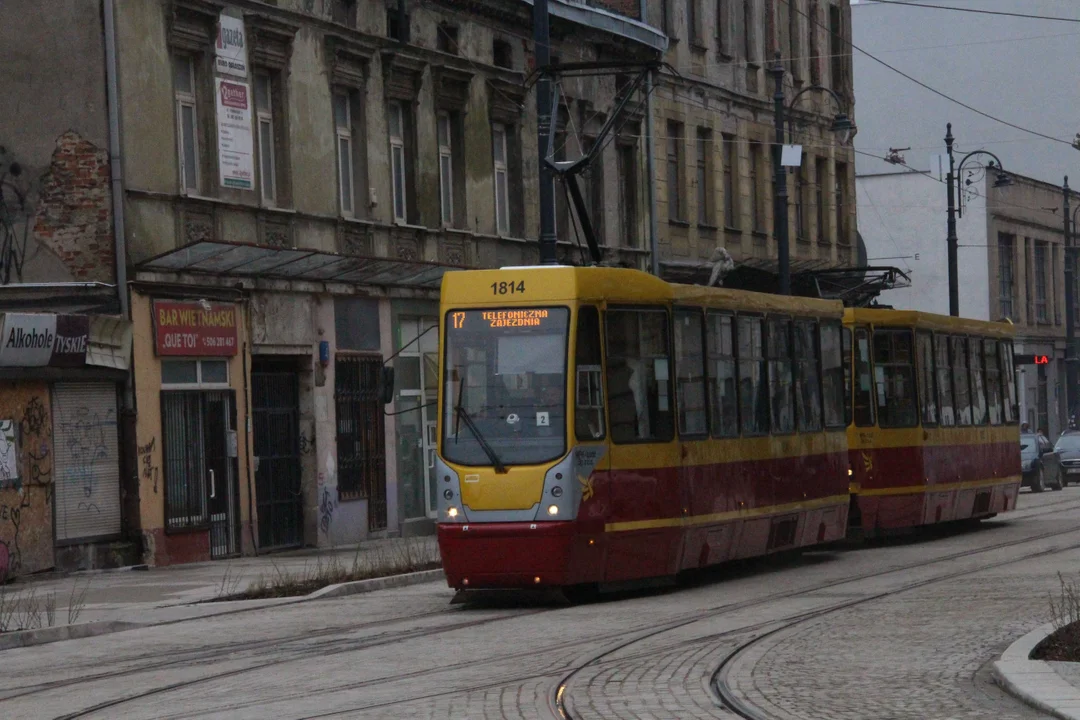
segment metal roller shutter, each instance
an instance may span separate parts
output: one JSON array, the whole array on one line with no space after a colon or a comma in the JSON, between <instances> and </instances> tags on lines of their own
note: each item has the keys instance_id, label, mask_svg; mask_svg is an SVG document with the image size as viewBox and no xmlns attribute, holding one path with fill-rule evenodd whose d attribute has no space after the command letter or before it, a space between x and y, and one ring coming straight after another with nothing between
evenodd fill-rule
<instances>
[{"instance_id":1,"label":"metal roller shutter","mask_svg":"<svg viewBox=\"0 0 1080 720\"><path fill-rule=\"evenodd\" d=\"M52 396L56 540L61 541L119 535L121 530L116 389L112 383L63 383L54 385Z\"/></svg>"}]
</instances>

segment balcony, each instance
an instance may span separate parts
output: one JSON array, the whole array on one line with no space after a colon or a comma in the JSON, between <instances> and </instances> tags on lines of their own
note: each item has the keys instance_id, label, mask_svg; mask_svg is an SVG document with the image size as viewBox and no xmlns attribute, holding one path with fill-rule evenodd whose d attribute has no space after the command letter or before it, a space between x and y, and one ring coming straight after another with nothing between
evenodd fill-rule
<instances>
[{"instance_id":1,"label":"balcony","mask_svg":"<svg viewBox=\"0 0 1080 720\"><path fill-rule=\"evenodd\" d=\"M626 40L640 44L650 49L661 53L667 50L668 38L661 30L641 21L622 15L592 4L596 0L549 0L549 11L552 17L579 24L618 36ZM533 0L522 0L528 5L533 6Z\"/></svg>"}]
</instances>

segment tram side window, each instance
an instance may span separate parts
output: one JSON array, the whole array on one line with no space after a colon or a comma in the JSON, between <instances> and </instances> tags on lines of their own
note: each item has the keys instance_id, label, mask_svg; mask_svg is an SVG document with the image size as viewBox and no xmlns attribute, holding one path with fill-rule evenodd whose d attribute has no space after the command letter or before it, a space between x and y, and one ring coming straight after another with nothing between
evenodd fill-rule
<instances>
[{"instance_id":1,"label":"tram side window","mask_svg":"<svg viewBox=\"0 0 1080 720\"><path fill-rule=\"evenodd\" d=\"M919 396L922 413L922 421L924 425L931 426L936 425L938 421L937 399L935 391L935 380L933 338L929 332L921 331L916 336L919 385Z\"/></svg>"},{"instance_id":2,"label":"tram side window","mask_svg":"<svg viewBox=\"0 0 1080 720\"><path fill-rule=\"evenodd\" d=\"M680 434L684 436L706 436L708 432L706 402L702 315L700 311L683 311L675 311L675 352L676 398Z\"/></svg>"},{"instance_id":3,"label":"tram side window","mask_svg":"<svg viewBox=\"0 0 1080 720\"><path fill-rule=\"evenodd\" d=\"M766 366L763 341L763 318L739 315L737 328L739 380L740 417L743 434L758 435L767 434L769 430L769 399L766 378Z\"/></svg>"},{"instance_id":4,"label":"tram side window","mask_svg":"<svg viewBox=\"0 0 1080 720\"><path fill-rule=\"evenodd\" d=\"M855 336L855 386L853 399L855 424L860 427L870 427L875 425L873 399L873 381L871 367L870 343L869 334L866 329L857 329Z\"/></svg>"},{"instance_id":5,"label":"tram side window","mask_svg":"<svg viewBox=\"0 0 1080 720\"><path fill-rule=\"evenodd\" d=\"M972 409L972 422L976 425L984 425L987 420L987 406L982 341L976 337L971 337L969 341L969 365L971 380L970 388Z\"/></svg>"},{"instance_id":6,"label":"tram side window","mask_svg":"<svg viewBox=\"0 0 1080 720\"><path fill-rule=\"evenodd\" d=\"M1013 424L1017 422L1017 415L1016 386L1013 359L1013 346L1010 341L1002 340L999 346L999 356L1002 369L1002 380L1004 400L1003 416L1006 424Z\"/></svg>"},{"instance_id":7,"label":"tram side window","mask_svg":"<svg viewBox=\"0 0 1080 720\"><path fill-rule=\"evenodd\" d=\"M791 335L792 320L786 318L768 318L768 334L766 346L768 358L770 401L772 428L773 433L781 434L793 432L795 428L792 348Z\"/></svg>"},{"instance_id":8,"label":"tram side window","mask_svg":"<svg viewBox=\"0 0 1080 720\"><path fill-rule=\"evenodd\" d=\"M851 425L853 420L853 412L852 408L853 398L853 392L852 382L853 378L852 363L852 333L850 329L846 327L842 329L842 341L844 384L844 414L845 426Z\"/></svg>"},{"instance_id":9,"label":"tram side window","mask_svg":"<svg viewBox=\"0 0 1080 720\"><path fill-rule=\"evenodd\" d=\"M576 386L575 431L576 438L581 441L594 441L605 438L600 328L599 314L597 308L592 306L582 306L578 313L576 359Z\"/></svg>"},{"instance_id":10,"label":"tram side window","mask_svg":"<svg viewBox=\"0 0 1080 720\"><path fill-rule=\"evenodd\" d=\"M955 405L957 424L963 426L970 425L972 420L971 407L971 398L966 347L968 338L953 336L950 340L951 355L953 371L953 382L955 394Z\"/></svg>"},{"instance_id":11,"label":"tram side window","mask_svg":"<svg viewBox=\"0 0 1080 720\"><path fill-rule=\"evenodd\" d=\"M841 341L841 328L839 324L825 323L820 326L821 350L821 370L824 407L824 426L833 428L846 426L845 415L846 402L845 383L850 383L850 372L843 353L843 342L847 342L848 349L850 349L850 331Z\"/></svg>"},{"instance_id":12,"label":"tram side window","mask_svg":"<svg viewBox=\"0 0 1080 720\"><path fill-rule=\"evenodd\" d=\"M662 309L650 310L608 310L606 318L608 398L612 440L618 443L670 441L674 435L674 428L670 386L667 313Z\"/></svg>"},{"instance_id":13,"label":"tram side window","mask_svg":"<svg viewBox=\"0 0 1080 720\"><path fill-rule=\"evenodd\" d=\"M935 335L935 360L937 387L940 412L940 425L950 427L956 425L956 414L954 410L954 403L952 385L952 364L950 358L949 345L950 339L948 335Z\"/></svg>"},{"instance_id":14,"label":"tram side window","mask_svg":"<svg viewBox=\"0 0 1080 720\"><path fill-rule=\"evenodd\" d=\"M796 413L800 432L816 432L822 429L822 400L820 372L818 358L818 338L817 325L814 321L799 320L795 324L796 402Z\"/></svg>"},{"instance_id":15,"label":"tram side window","mask_svg":"<svg viewBox=\"0 0 1080 720\"><path fill-rule=\"evenodd\" d=\"M993 425L1000 425L1002 421L1002 380L996 341L991 339L984 339L983 343L986 368L986 384L988 403L988 412L989 422Z\"/></svg>"},{"instance_id":16,"label":"tram side window","mask_svg":"<svg viewBox=\"0 0 1080 720\"><path fill-rule=\"evenodd\" d=\"M918 425L912 340L912 331L878 331L874 332L874 366L879 426L886 428L914 427Z\"/></svg>"},{"instance_id":17,"label":"tram side window","mask_svg":"<svg viewBox=\"0 0 1080 720\"><path fill-rule=\"evenodd\" d=\"M734 317L729 314L710 312L708 316L708 359L710 371L709 379L712 415L712 433L714 437L733 437L738 435L738 407L734 331Z\"/></svg>"}]
</instances>

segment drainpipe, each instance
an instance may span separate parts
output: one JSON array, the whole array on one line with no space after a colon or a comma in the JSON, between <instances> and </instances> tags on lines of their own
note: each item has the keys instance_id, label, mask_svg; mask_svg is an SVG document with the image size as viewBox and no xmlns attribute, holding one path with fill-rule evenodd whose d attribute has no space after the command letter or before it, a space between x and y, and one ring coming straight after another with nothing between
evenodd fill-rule
<instances>
[{"instance_id":1,"label":"drainpipe","mask_svg":"<svg viewBox=\"0 0 1080 720\"><path fill-rule=\"evenodd\" d=\"M107 104L109 128L109 152L111 176L114 225L114 245L116 282L122 317L131 320L128 301L126 240L124 219L122 155L120 141L120 132L114 0L104 0L104 19L107 89Z\"/></svg>"},{"instance_id":2,"label":"drainpipe","mask_svg":"<svg viewBox=\"0 0 1080 720\"><path fill-rule=\"evenodd\" d=\"M655 182L654 114L653 90L654 82L653 72L649 71L645 84L646 100L646 156L647 188L649 207L649 232L650 266L652 274L659 277L659 259L657 205ZM640 20L644 23L648 23L648 0L640 0Z\"/></svg>"}]
</instances>

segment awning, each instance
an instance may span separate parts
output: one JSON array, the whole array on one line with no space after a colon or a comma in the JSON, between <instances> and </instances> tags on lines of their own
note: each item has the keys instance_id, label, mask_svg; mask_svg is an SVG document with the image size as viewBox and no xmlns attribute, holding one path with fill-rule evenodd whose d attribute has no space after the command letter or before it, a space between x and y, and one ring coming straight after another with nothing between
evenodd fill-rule
<instances>
[{"instance_id":1,"label":"awning","mask_svg":"<svg viewBox=\"0 0 1080 720\"><path fill-rule=\"evenodd\" d=\"M346 255L312 250L263 246L251 244L214 241L202 241L156 256L137 265L140 271L183 272L228 276L422 288L438 288L446 271L468 269L460 266L417 261Z\"/></svg>"}]
</instances>

